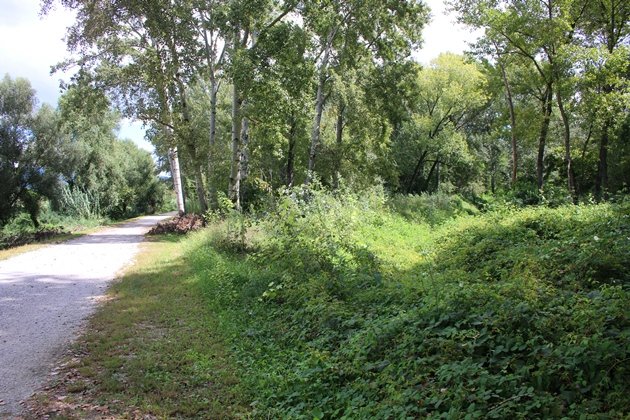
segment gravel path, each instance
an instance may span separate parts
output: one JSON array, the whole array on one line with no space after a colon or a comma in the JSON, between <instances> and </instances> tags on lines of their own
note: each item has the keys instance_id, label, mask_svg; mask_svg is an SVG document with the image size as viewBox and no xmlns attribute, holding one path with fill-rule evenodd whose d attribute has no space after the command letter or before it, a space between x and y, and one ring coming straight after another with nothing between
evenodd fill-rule
<instances>
[{"instance_id":1,"label":"gravel path","mask_svg":"<svg viewBox=\"0 0 630 420\"><path fill-rule=\"evenodd\" d=\"M49 246L8 259L0 262L0 417L9 417L20 413L20 401L27 398L42 385L55 360L77 335L84 321L94 310L99 297L103 295L108 285L124 267L130 263L137 252L146 232L159 221L175 214L143 217L116 227L109 228L60 244Z\"/></svg>"}]
</instances>

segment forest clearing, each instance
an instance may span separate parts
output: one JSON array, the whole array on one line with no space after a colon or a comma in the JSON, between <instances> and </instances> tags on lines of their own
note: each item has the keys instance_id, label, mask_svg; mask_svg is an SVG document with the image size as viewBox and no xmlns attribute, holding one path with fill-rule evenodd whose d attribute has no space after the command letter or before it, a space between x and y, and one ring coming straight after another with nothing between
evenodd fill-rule
<instances>
[{"instance_id":1,"label":"forest clearing","mask_svg":"<svg viewBox=\"0 0 630 420\"><path fill-rule=\"evenodd\" d=\"M41 100L32 80L7 73L0 82L0 249L0 266L47 250L15 247L33 241L57 241L132 217L173 211L179 216L156 227L143 243L139 258L109 290L81 336L65 351L44 388L26 402L21 416L75 418L510 418L626 418L630 413L630 4L624 0L342 0L115 0L41 0L43 19L62 10L69 15L64 41L65 54L48 64L61 79L55 106ZM428 59L421 49L430 29L445 39L463 27L469 34L460 52L443 50ZM452 27L431 27L434 7L453 17ZM142 125L140 138L127 139L120 128L130 121ZM16 17L27 7L11 0L6 12ZM0 314L10 306L11 296L0 296ZM15 23L0 21L0 32Z\"/></svg>"}]
</instances>

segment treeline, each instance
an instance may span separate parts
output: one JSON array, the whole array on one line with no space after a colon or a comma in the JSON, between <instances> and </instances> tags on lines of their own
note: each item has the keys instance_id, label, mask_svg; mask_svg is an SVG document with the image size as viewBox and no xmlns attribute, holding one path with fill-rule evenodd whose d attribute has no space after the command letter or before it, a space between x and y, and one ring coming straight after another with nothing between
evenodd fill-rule
<instances>
[{"instance_id":1,"label":"treeline","mask_svg":"<svg viewBox=\"0 0 630 420\"><path fill-rule=\"evenodd\" d=\"M345 180L359 187L381 181L393 192L416 193L440 190L478 196L486 192L505 192L525 202L539 202L543 196L575 201L592 194L598 199L621 189L630 181L630 157L628 103L629 54L628 39L630 6L623 0L503 1L452 1L461 21L486 31L468 57L444 54L424 68L410 58L428 18L428 8L419 1L350 0L346 1L302 0L129 1L100 3L87 0L44 0L44 11L58 3L77 11L77 22L68 30L68 47L75 55L58 68L80 67L73 82L107 93L126 116L139 119L150 127L149 135L160 156L170 163L180 212L188 198L188 210L204 211L230 199L237 209L254 202L267 191L315 180L335 189Z\"/></svg>"},{"instance_id":2,"label":"treeline","mask_svg":"<svg viewBox=\"0 0 630 420\"><path fill-rule=\"evenodd\" d=\"M56 109L47 104L37 107L36 93L27 79L5 76L0 82L0 181L0 228L21 213L28 214L34 227L39 227L42 210L54 212L77 219L122 218L155 211L165 200L166 186L158 180L156 166L150 153L140 149L129 140L117 140L116 131L121 116L110 109L110 104L103 94L88 87L74 87L67 89L60 99Z\"/></svg>"}]
</instances>

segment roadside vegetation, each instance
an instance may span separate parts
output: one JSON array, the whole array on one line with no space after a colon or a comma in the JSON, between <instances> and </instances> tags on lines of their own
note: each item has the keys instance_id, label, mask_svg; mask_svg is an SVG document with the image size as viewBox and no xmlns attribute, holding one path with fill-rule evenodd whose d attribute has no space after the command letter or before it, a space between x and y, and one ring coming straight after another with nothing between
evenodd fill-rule
<instances>
[{"instance_id":1,"label":"roadside vegetation","mask_svg":"<svg viewBox=\"0 0 630 420\"><path fill-rule=\"evenodd\" d=\"M208 230L204 240L187 258L199 279L209 310L220 319L219 327L237 359L244 388L248 390L254 413L263 418L399 418L428 416L501 418L622 417L629 414L630 300L630 203L573 206L516 208L504 205L482 215L469 216L460 198L399 197L389 201L379 192L333 195L310 191L295 191L276 202L274 211L261 219L231 220ZM416 214L409 214L410 203L417 205Z\"/></svg>"},{"instance_id":2,"label":"roadside vegetation","mask_svg":"<svg viewBox=\"0 0 630 420\"><path fill-rule=\"evenodd\" d=\"M224 346L222 337L217 334L215 317L196 290L195 276L183 257L190 239L184 239L180 236L162 235L143 243L143 251L124 277L112 286L103 300L103 307L90 321L86 332L68 352L59 366L55 368L53 377L46 390L28 402L29 416L36 418L145 418L146 413L161 418L232 418L246 411L239 389L236 363Z\"/></svg>"},{"instance_id":3,"label":"roadside vegetation","mask_svg":"<svg viewBox=\"0 0 630 420\"><path fill-rule=\"evenodd\" d=\"M0 82L0 220L0 250L30 243L66 239L75 233L114 221L170 208L168 187L158 177L156 165L150 153L140 149L131 141L118 139L115 131L121 116L110 109L108 100L96 90L69 88L62 96L56 109L46 104L38 108L36 94L27 79L13 79L6 75Z\"/></svg>"},{"instance_id":4,"label":"roadside vegetation","mask_svg":"<svg viewBox=\"0 0 630 420\"><path fill-rule=\"evenodd\" d=\"M536 0L446 0L456 19L478 33L466 54L442 53L429 62L415 61L431 11L421 0L308 0L134 1L42 0L43 14L61 5L76 14L66 39L70 57L54 68L75 73L56 108L37 107L27 82L4 77L0 134L0 224L43 223L47 209L76 219L120 218L164 208L171 201L156 173L168 171L179 218L157 228L173 253L170 262L146 261L147 271L129 276L113 289L113 299L95 319L79 363L87 363L88 388L78 387L81 397L111 407L116 416L131 409L163 417L250 415L255 418L622 418L630 416L630 202L630 2L622 0L543 2ZM159 162L113 134L120 116L142 121ZM222 397L211 397L215 363L218 359L238 383L218 381ZM168 235L204 225L208 227L176 241Z\"/></svg>"},{"instance_id":5,"label":"roadside vegetation","mask_svg":"<svg viewBox=\"0 0 630 420\"><path fill-rule=\"evenodd\" d=\"M622 418L630 413L630 306L630 203L621 199L617 203L518 207L506 202L485 202L491 210L481 211L460 197L443 194L387 197L379 187L360 194L333 194L313 189L297 188L274 199L267 211L245 216L236 212L211 220L208 228L183 237L157 236L138 266L110 291L111 300L92 322L71 371L81 373L56 390L74 401L108 407L109 412L191 417L208 415L262 418L480 418ZM48 409L59 405L49 394Z\"/></svg>"}]
</instances>

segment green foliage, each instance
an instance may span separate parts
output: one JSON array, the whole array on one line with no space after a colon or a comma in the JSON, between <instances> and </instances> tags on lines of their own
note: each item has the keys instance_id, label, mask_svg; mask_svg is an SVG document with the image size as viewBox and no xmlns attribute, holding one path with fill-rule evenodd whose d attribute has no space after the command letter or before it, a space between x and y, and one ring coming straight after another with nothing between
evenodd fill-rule
<instances>
[{"instance_id":1,"label":"green foliage","mask_svg":"<svg viewBox=\"0 0 630 420\"><path fill-rule=\"evenodd\" d=\"M456 195L449 195L443 192L438 192L431 194L427 193L423 193L419 195L394 195L389 201L391 210L400 214L409 220L420 223L425 222L434 225L439 224L451 218L461 215L474 215L479 213L479 210L473 205Z\"/></svg>"},{"instance_id":2,"label":"green foliage","mask_svg":"<svg viewBox=\"0 0 630 420\"><path fill-rule=\"evenodd\" d=\"M108 99L96 89L80 84L69 89L62 95L57 111L47 105L35 110L36 94L26 79L13 80L7 76L0 83L0 174L3 181L0 185L0 225L10 223L12 215L27 212L35 229L39 226L42 206L47 202L56 210L72 218L100 220L104 217L123 218L156 211L165 200L165 187L157 178L155 163L150 153L140 149L130 141L118 141L114 131L120 116L111 110Z\"/></svg>"},{"instance_id":3,"label":"green foliage","mask_svg":"<svg viewBox=\"0 0 630 420\"><path fill-rule=\"evenodd\" d=\"M34 225L38 224L37 218L40 206L39 202L43 197L52 198L58 182L53 159L56 154L54 149L57 138L49 133L54 130L54 117L48 106L37 110L35 93L28 80L20 78L12 79L6 74L0 83L0 226L8 222L13 215L23 210L28 212Z\"/></svg>"},{"instance_id":4,"label":"green foliage","mask_svg":"<svg viewBox=\"0 0 630 420\"><path fill-rule=\"evenodd\" d=\"M71 188L67 185L61 188L61 195L59 199L60 203L60 210L64 213L73 216L89 219L97 218L102 215L100 201L98 197L88 191L83 191L78 188Z\"/></svg>"},{"instance_id":5,"label":"green foliage","mask_svg":"<svg viewBox=\"0 0 630 420\"><path fill-rule=\"evenodd\" d=\"M400 189L408 193L431 191L437 191L442 180L449 180L455 183L466 184L467 180L459 172L471 166L472 155L466 137L462 130L466 122L475 116L487 101L486 84L485 77L476 63L467 62L463 56L445 53L433 60L430 66L417 72L416 98L413 104L408 121L401 125L395 139L393 150L400 173ZM448 171L453 174L444 173L440 174L440 168L444 172Z\"/></svg>"},{"instance_id":6,"label":"green foliage","mask_svg":"<svg viewBox=\"0 0 630 420\"><path fill-rule=\"evenodd\" d=\"M381 191L334 195L311 190L293 190L278 199L275 211L252 226L244 237L245 251L233 252L223 228L217 226L195 240L188 257L199 276L201 290L211 308L221 319L220 326L239 361L244 385L250 390L255 414L263 417L322 418L355 417L372 418L438 417L503 418L509 417L550 418L589 416L622 417L630 412L628 359L630 351L629 273L630 209L627 204L516 209L506 207L498 212L444 219L450 214L465 213L466 206L456 198L394 197L389 204ZM440 216L433 220L422 219L437 209ZM388 208L400 209L406 218L390 212ZM413 205L428 207L411 212Z\"/></svg>"},{"instance_id":7,"label":"green foliage","mask_svg":"<svg viewBox=\"0 0 630 420\"><path fill-rule=\"evenodd\" d=\"M71 237L74 233L102 225L108 221L101 217L91 216L87 218L75 215L62 214L52 209L51 203L47 200L40 200L38 202L37 226L33 222L32 215L25 211L19 212L0 228L0 249L10 248L34 242L47 241L53 239L66 239Z\"/></svg>"}]
</instances>

